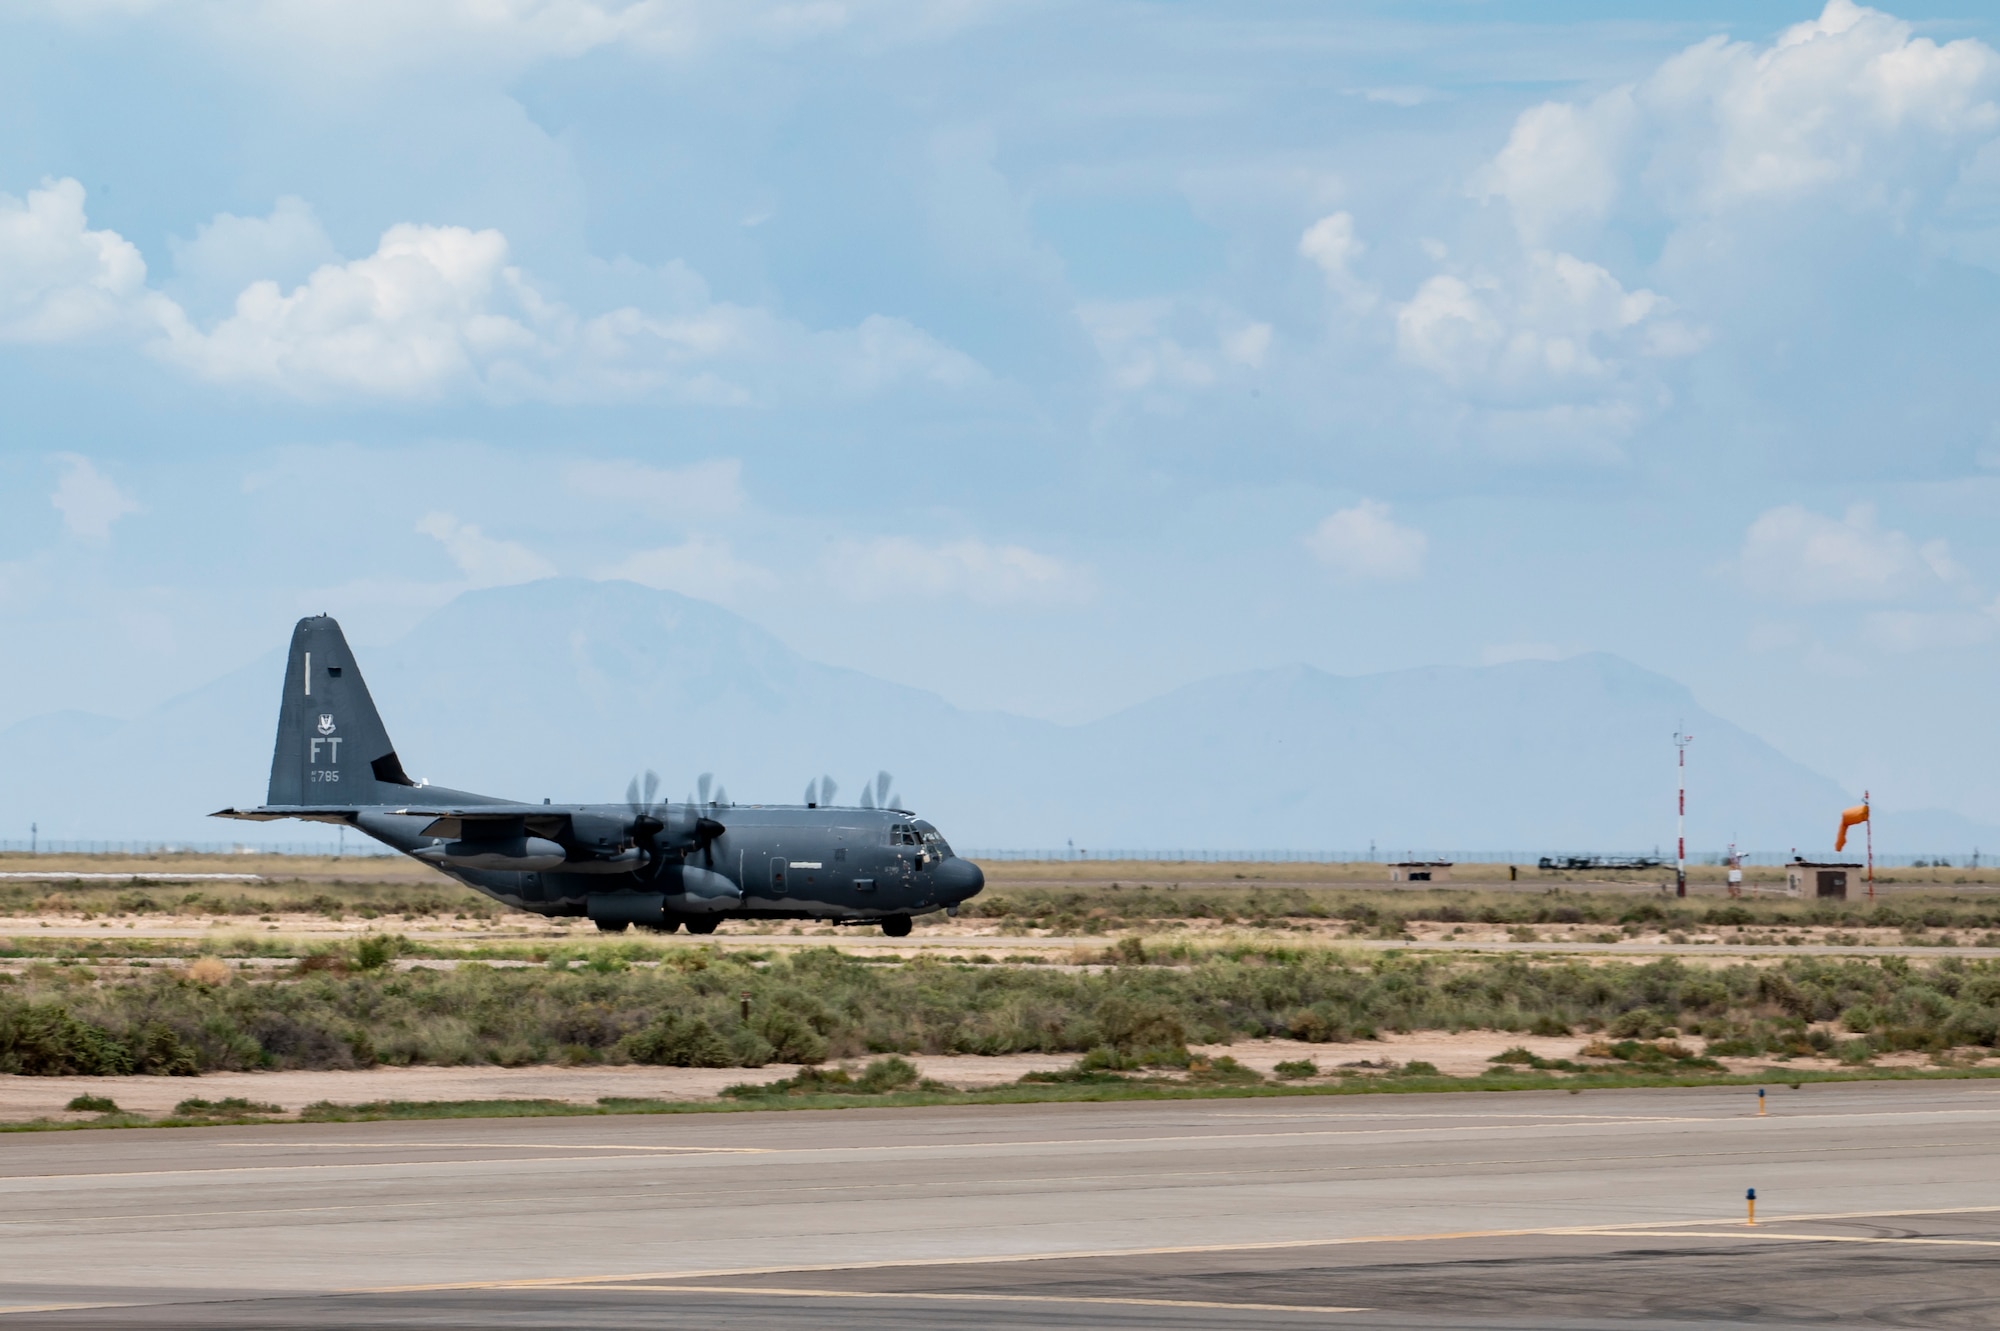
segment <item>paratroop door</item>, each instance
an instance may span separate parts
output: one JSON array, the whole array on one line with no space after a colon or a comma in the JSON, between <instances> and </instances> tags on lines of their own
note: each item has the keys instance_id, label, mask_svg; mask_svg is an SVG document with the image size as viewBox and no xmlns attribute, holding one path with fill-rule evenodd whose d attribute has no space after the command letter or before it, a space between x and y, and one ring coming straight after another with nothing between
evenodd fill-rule
<instances>
[{"instance_id":1,"label":"paratroop door","mask_svg":"<svg viewBox=\"0 0 2000 1331\"><path fill-rule=\"evenodd\" d=\"M788 863L784 856L770 858L770 887L772 895L781 896L787 894L786 878Z\"/></svg>"}]
</instances>

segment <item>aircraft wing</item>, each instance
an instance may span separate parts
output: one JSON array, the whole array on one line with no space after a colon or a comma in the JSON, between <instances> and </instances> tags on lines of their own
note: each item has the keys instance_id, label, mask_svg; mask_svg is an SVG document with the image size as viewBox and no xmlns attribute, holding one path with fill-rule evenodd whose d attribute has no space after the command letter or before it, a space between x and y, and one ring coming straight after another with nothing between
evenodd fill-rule
<instances>
[{"instance_id":1,"label":"aircraft wing","mask_svg":"<svg viewBox=\"0 0 2000 1331\"><path fill-rule=\"evenodd\" d=\"M387 809L387 813L399 816L426 816L433 820L421 831L424 836L458 839L463 836L465 825L482 822L518 822L531 834L547 837L557 836L567 831L571 812L542 804L477 804L464 806L442 805L403 806Z\"/></svg>"}]
</instances>

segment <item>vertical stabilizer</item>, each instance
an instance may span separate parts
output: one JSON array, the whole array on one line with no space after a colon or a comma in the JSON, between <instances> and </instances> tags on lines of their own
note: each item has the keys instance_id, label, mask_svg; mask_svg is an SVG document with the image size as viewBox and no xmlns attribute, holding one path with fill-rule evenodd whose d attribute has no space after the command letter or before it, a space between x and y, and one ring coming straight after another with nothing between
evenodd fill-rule
<instances>
[{"instance_id":1,"label":"vertical stabilizer","mask_svg":"<svg viewBox=\"0 0 2000 1331\"><path fill-rule=\"evenodd\" d=\"M267 799L268 805L365 805L402 803L412 782L405 774L337 622L329 616L301 619L293 631Z\"/></svg>"}]
</instances>

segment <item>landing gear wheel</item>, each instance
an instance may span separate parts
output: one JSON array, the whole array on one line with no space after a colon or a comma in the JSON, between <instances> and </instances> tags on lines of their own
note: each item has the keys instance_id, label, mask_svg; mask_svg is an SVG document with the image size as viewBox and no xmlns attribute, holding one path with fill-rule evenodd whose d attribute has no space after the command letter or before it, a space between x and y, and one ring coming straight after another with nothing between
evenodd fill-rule
<instances>
[{"instance_id":1,"label":"landing gear wheel","mask_svg":"<svg viewBox=\"0 0 2000 1331\"><path fill-rule=\"evenodd\" d=\"M686 920L686 928L689 933L695 935L709 935L715 933L720 921L714 917L702 917Z\"/></svg>"},{"instance_id":2,"label":"landing gear wheel","mask_svg":"<svg viewBox=\"0 0 2000 1331\"><path fill-rule=\"evenodd\" d=\"M629 922L620 920L600 920L595 921L596 927L600 932L609 933L621 933L627 930Z\"/></svg>"},{"instance_id":3,"label":"landing gear wheel","mask_svg":"<svg viewBox=\"0 0 2000 1331\"><path fill-rule=\"evenodd\" d=\"M883 935L898 938L908 936L912 929L912 922L909 916L892 916L881 920L880 925Z\"/></svg>"}]
</instances>

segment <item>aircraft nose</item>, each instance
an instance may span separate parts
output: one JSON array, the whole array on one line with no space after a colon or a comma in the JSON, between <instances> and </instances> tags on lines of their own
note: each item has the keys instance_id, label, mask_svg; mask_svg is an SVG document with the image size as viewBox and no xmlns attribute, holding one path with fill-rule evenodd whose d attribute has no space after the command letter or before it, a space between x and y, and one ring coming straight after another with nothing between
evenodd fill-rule
<instances>
[{"instance_id":1,"label":"aircraft nose","mask_svg":"<svg viewBox=\"0 0 2000 1331\"><path fill-rule=\"evenodd\" d=\"M975 895L982 890L984 882L983 872L976 863L960 858L954 857L945 860L937 866L938 886L953 900L962 901Z\"/></svg>"}]
</instances>

